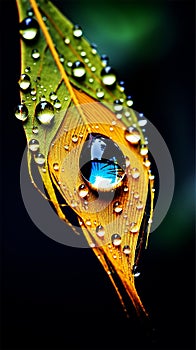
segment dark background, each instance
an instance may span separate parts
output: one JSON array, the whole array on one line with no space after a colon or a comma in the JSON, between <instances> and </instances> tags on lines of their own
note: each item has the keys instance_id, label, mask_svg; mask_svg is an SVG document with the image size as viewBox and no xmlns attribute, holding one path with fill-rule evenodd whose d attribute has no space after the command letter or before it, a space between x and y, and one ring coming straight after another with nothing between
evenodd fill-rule
<instances>
[{"instance_id":1,"label":"dark background","mask_svg":"<svg viewBox=\"0 0 196 350\"><path fill-rule=\"evenodd\" d=\"M128 321L124 316L119 301L104 271L91 250L67 247L51 240L38 230L29 217L22 201L20 190L20 163L26 143L22 126L14 116L14 108L20 102L17 83L20 72L20 55L19 38L17 30L17 12L14 0L1 0L1 127L1 286L1 339L2 349L150 349L194 349L195 309L195 294L194 183L194 157L195 145L194 141L195 119L194 109L195 95L195 10L194 1L160 1L155 2L127 1L100 1L96 3L87 1L54 1L72 21L81 25L85 35L90 41L97 42L100 54L105 53L109 55L110 61L126 84L133 97L135 110L142 112L157 128L166 141L173 160L175 171L175 192L169 212L161 224L151 236L149 247L142 260L141 276L137 281L137 287L144 303L152 317L155 335L147 337L134 315Z\"/></svg>"}]
</instances>

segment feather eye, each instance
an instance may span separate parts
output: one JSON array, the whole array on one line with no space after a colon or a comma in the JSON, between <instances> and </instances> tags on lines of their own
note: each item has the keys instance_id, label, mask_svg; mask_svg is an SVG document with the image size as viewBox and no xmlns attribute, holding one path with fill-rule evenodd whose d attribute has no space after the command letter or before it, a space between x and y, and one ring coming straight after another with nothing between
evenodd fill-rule
<instances>
[{"instance_id":1,"label":"feather eye","mask_svg":"<svg viewBox=\"0 0 196 350\"><path fill-rule=\"evenodd\" d=\"M147 242L153 213L153 202L154 194L152 190L154 179L150 172L150 161L146 167L148 160L148 149L135 111L131 108L132 102L118 82L116 73L99 55L96 50L83 36L82 29L65 18L51 2L31 0L24 2L17 0L20 20L21 48L21 75L19 84L22 103L16 108L16 117L22 121L29 147L28 160L30 176L32 161L36 164L50 200L53 204L60 219L70 224L57 199L57 191L61 194L66 204L72 208L79 220L82 233L85 237L88 245L92 249L107 273L125 309L122 286L139 314L148 315L135 288L136 267L140 254L141 242ZM151 217L146 229L142 223L147 213ZM32 15L27 14L30 4L32 8ZM150 206L146 206L150 194ZM117 277L122 287L116 281Z\"/></svg>"}]
</instances>

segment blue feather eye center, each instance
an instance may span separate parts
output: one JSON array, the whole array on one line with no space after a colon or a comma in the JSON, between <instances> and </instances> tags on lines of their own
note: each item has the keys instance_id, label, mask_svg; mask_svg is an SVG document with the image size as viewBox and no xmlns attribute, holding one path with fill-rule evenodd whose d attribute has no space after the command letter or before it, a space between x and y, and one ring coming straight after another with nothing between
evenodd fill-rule
<instances>
[{"instance_id":1,"label":"blue feather eye center","mask_svg":"<svg viewBox=\"0 0 196 350\"><path fill-rule=\"evenodd\" d=\"M101 134L95 134L93 133L88 135L87 139L83 147L80 157L80 168L83 179L85 180L92 189L99 191L110 191L120 186L125 175L125 170L126 166L125 157L117 144L113 141L107 137Z\"/></svg>"}]
</instances>

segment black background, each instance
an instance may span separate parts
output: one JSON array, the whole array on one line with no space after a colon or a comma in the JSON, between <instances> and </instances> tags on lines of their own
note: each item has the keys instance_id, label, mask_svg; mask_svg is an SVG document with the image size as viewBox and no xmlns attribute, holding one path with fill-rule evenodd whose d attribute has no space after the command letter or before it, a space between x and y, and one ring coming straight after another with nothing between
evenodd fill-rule
<instances>
[{"instance_id":1,"label":"black background","mask_svg":"<svg viewBox=\"0 0 196 350\"><path fill-rule=\"evenodd\" d=\"M39 231L28 216L21 198L19 178L20 174L20 164L25 145L25 137L22 127L13 115L14 107L19 103L19 97L17 83L20 72L20 61L19 38L17 28L17 11L14 1L1 1L1 151L1 188L2 192L1 213L1 335L2 349L158 349L194 349L195 289L194 192L193 188L194 170L194 107L195 97L194 82L195 74L194 69L195 63L194 16L195 10L193 1L168 1L167 6L174 20L177 35L172 48L158 63L147 61L138 66L136 70L119 68L121 75L132 88L135 109L143 112L149 116L164 138L170 150L174 164L176 179L176 184L173 202L164 221L152 236L150 246L143 259L142 274L137 283L138 290L145 305L151 314L155 333L153 337L146 337L135 316L127 320L124 315L117 297L104 271L92 252L88 249L80 249L63 246L51 240ZM163 235L171 236L172 245L169 240L164 244ZM73 4L66 2L66 11L73 9ZM176 244L172 240L172 232L176 232ZM186 183L188 190L181 190Z\"/></svg>"}]
</instances>

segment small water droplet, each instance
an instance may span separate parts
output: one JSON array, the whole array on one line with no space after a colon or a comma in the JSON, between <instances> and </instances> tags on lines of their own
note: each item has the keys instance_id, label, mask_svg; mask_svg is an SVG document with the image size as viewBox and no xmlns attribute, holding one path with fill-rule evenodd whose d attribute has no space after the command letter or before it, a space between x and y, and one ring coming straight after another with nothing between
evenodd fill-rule
<instances>
[{"instance_id":1,"label":"small water droplet","mask_svg":"<svg viewBox=\"0 0 196 350\"><path fill-rule=\"evenodd\" d=\"M130 126L132 127L128 127L125 131L125 136L126 140L132 144L138 144L141 138L139 131L134 127Z\"/></svg>"},{"instance_id":2,"label":"small water droplet","mask_svg":"<svg viewBox=\"0 0 196 350\"><path fill-rule=\"evenodd\" d=\"M139 197L139 193L138 192L134 192L133 198L134 197L136 199L140 198Z\"/></svg>"},{"instance_id":3,"label":"small water droplet","mask_svg":"<svg viewBox=\"0 0 196 350\"><path fill-rule=\"evenodd\" d=\"M143 162L143 163L147 168L150 167L151 163L149 159L147 158L145 158Z\"/></svg>"},{"instance_id":4,"label":"small water droplet","mask_svg":"<svg viewBox=\"0 0 196 350\"><path fill-rule=\"evenodd\" d=\"M119 81L119 88L121 92L124 92L125 88L125 82L123 81Z\"/></svg>"},{"instance_id":5,"label":"small water droplet","mask_svg":"<svg viewBox=\"0 0 196 350\"><path fill-rule=\"evenodd\" d=\"M28 9L26 13L28 17L33 17L34 15L33 9L31 8L29 9Z\"/></svg>"},{"instance_id":6,"label":"small water droplet","mask_svg":"<svg viewBox=\"0 0 196 350\"><path fill-rule=\"evenodd\" d=\"M126 168L128 168L130 165L130 160L128 156L126 156L125 159Z\"/></svg>"},{"instance_id":7,"label":"small water droplet","mask_svg":"<svg viewBox=\"0 0 196 350\"><path fill-rule=\"evenodd\" d=\"M65 60L63 55L61 54L59 54L59 59L61 63L64 63Z\"/></svg>"},{"instance_id":8,"label":"small water droplet","mask_svg":"<svg viewBox=\"0 0 196 350\"><path fill-rule=\"evenodd\" d=\"M86 56L86 52L85 51L81 51L80 55L82 56L80 57L85 57Z\"/></svg>"},{"instance_id":9,"label":"small water droplet","mask_svg":"<svg viewBox=\"0 0 196 350\"><path fill-rule=\"evenodd\" d=\"M39 141L35 139L31 139L29 142L29 149L33 152L37 152L39 148Z\"/></svg>"},{"instance_id":10,"label":"small water droplet","mask_svg":"<svg viewBox=\"0 0 196 350\"><path fill-rule=\"evenodd\" d=\"M148 154L148 147L146 145L142 144L140 147L140 153L143 157L144 156Z\"/></svg>"},{"instance_id":11,"label":"small water droplet","mask_svg":"<svg viewBox=\"0 0 196 350\"><path fill-rule=\"evenodd\" d=\"M37 98L35 97L37 96L33 96L32 99L32 101L36 101Z\"/></svg>"},{"instance_id":12,"label":"small water droplet","mask_svg":"<svg viewBox=\"0 0 196 350\"><path fill-rule=\"evenodd\" d=\"M15 112L15 117L20 120L22 121L26 121L28 117L28 110L25 104L20 104L16 107Z\"/></svg>"},{"instance_id":13,"label":"small water droplet","mask_svg":"<svg viewBox=\"0 0 196 350\"><path fill-rule=\"evenodd\" d=\"M138 233L139 229L139 227L136 223L132 223L130 230L131 233Z\"/></svg>"},{"instance_id":14,"label":"small water droplet","mask_svg":"<svg viewBox=\"0 0 196 350\"><path fill-rule=\"evenodd\" d=\"M104 97L104 91L100 88L99 87L96 91L96 96L101 99L102 98Z\"/></svg>"},{"instance_id":15,"label":"small water droplet","mask_svg":"<svg viewBox=\"0 0 196 350\"><path fill-rule=\"evenodd\" d=\"M91 46L92 48L91 53L94 55L98 54L97 53L97 45L94 43L92 43Z\"/></svg>"},{"instance_id":16,"label":"small water droplet","mask_svg":"<svg viewBox=\"0 0 196 350\"><path fill-rule=\"evenodd\" d=\"M38 49L33 49L31 55L34 60L38 60L40 57L40 53Z\"/></svg>"},{"instance_id":17,"label":"small water droplet","mask_svg":"<svg viewBox=\"0 0 196 350\"><path fill-rule=\"evenodd\" d=\"M102 54L101 57L102 64L104 67L108 66L109 62L109 58L106 54Z\"/></svg>"},{"instance_id":18,"label":"small water droplet","mask_svg":"<svg viewBox=\"0 0 196 350\"><path fill-rule=\"evenodd\" d=\"M132 168L130 172L133 179L138 179L140 177L140 173L139 169L134 167L135 168Z\"/></svg>"},{"instance_id":19,"label":"small water droplet","mask_svg":"<svg viewBox=\"0 0 196 350\"><path fill-rule=\"evenodd\" d=\"M145 119L141 119L143 120L139 120L138 123L140 127L142 127L146 125L147 124L147 120Z\"/></svg>"},{"instance_id":20,"label":"small water droplet","mask_svg":"<svg viewBox=\"0 0 196 350\"><path fill-rule=\"evenodd\" d=\"M122 114L121 113L117 113L116 116L116 117L118 120L122 119Z\"/></svg>"},{"instance_id":21,"label":"small water droplet","mask_svg":"<svg viewBox=\"0 0 196 350\"><path fill-rule=\"evenodd\" d=\"M79 196L82 198L84 198L88 195L89 191L87 186L85 184L81 184L78 189Z\"/></svg>"},{"instance_id":22,"label":"small water droplet","mask_svg":"<svg viewBox=\"0 0 196 350\"><path fill-rule=\"evenodd\" d=\"M139 200L136 206L136 209L139 210L143 209L143 203L140 201Z\"/></svg>"},{"instance_id":23,"label":"small water droplet","mask_svg":"<svg viewBox=\"0 0 196 350\"><path fill-rule=\"evenodd\" d=\"M128 96L127 99L126 103L128 107L131 107L133 104L133 99L132 101L131 96Z\"/></svg>"},{"instance_id":24,"label":"small water droplet","mask_svg":"<svg viewBox=\"0 0 196 350\"><path fill-rule=\"evenodd\" d=\"M123 192L128 192L129 190L128 186L124 186L123 190L125 191Z\"/></svg>"},{"instance_id":25,"label":"small water droplet","mask_svg":"<svg viewBox=\"0 0 196 350\"><path fill-rule=\"evenodd\" d=\"M69 62L68 60L67 65L70 69L73 65L74 64L70 61Z\"/></svg>"},{"instance_id":26,"label":"small water droplet","mask_svg":"<svg viewBox=\"0 0 196 350\"><path fill-rule=\"evenodd\" d=\"M78 204L76 200L72 199L70 204L71 204L72 209L73 208L77 207Z\"/></svg>"},{"instance_id":27,"label":"small water droplet","mask_svg":"<svg viewBox=\"0 0 196 350\"><path fill-rule=\"evenodd\" d=\"M96 71L96 67L92 66L91 69L92 72L95 72Z\"/></svg>"},{"instance_id":28,"label":"small water droplet","mask_svg":"<svg viewBox=\"0 0 196 350\"><path fill-rule=\"evenodd\" d=\"M54 118L54 108L50 102L44 101L39 103L38 103L35 110L35 116L39 121L41 124L48 125L51 123Z\"/></svg>"},{"instance_id":29,"label":"small water droplet","mask_svg":"<svg viewBox=\"0 0 196 350\"><path fill-rule=\"evenodd\" d=\"M122 204L118 201L116 201L113 206L113 209L115 213L120 214L121 213L123 209Z\"/></svg>"},{"instance_id":30,"label":"small water droplet","mask_svg":"<svg viewBox=\"0 0 196 350\"><path fill-rule=\"evenodd\" d=\"M123 110L122 102L118 99L116 99L113 104L113 107L116 112L119 112Z\"/></svg>"},{"instance_id":31,"label":"small water droplet","mask_svg":"<svg viewBox=\"0 0 196 350\"><path fill-rule=\"evenodd\" d=\"M52 91L49 95L51 101L55 101L57 98L57 94L56 93Z\"/></svg>"},{"instance_id":32,"label":"small water droplet","mask_svg":"<svg viewBox=\"0 0 196 350\"><path fill-rule=\"evenodd\" d=\"M65 145L64 148L67 152L69 149L69 145Z\"/></svg>"},{"instance_id":33,"label":"small water droplet","mask_svg":"<svg viewBox=\"0 0 196 350\"><path fill-rule=\"evenodd\" d=\"M86 74L85 66L84 66L83 62L79 61L75 61L72 66L72 73L75 78L79 80L83 80Z\"/></svg>"},{"instance_id":34,"label":"small water droplet","mask_svg":"<svg viewBox=\"0 0 196 350\"><path fill-rule=\"evenodd\" d=\"M94 81L94 79L93 78L89 78L89 83L91 83L91 85Z\"/></svg>"},{"instance_id":35,"label":"small water droplet","mask_svg":"<svg viewBox=\"0 0 196 350\"><path fill-rule=\"evenodd\" d=\"M60 109L62 105L61 104L60 100L56 99L54 102L54 106L56 109Z\"/></svg>"},{"instance_id":36,"label":"small water droplet","mask_svg":"<svg viewBox=\"0 0 196 350\"><path fill-rule=\"evenodd\" d=\"M123 248L123 250L124 254L129 255L131 252L130 246L129 245L125 245Z\"/></svg>"},{"instance_id":37,"label":"small water droplet","mask_svg":"<svg viewBox=\"0 0 196 350\"><path fill-rule=\"evenodd\" d=\"M102 69L101 74L102 81L104 85L112 87L116 82L117 79L115 71L112 67L108 66L107 66Z\"/></svg>"},{"instance_id":38,"label":"small water droplet","mask_svg":"<svg viewBox=\"0 0 196 350\"><path fill-rule=\"evenodd\" d=\"M120 245L122 240L120 235L118 234L114 234L111 236L111 240L114 246L119 246Z\"/></svg>"},{"instance_id":39,"label":"small water droplet","mask_svg":"<svg viewBox=\"0 0 196 350\"><path fill-rule=\"evenodd\" d=\"M73 136L72 134L72 142L77 143L78 141L78 136L74 134Z\"/></svg>"},{"instance_id":40,"label":"small water droplet","mask_svg":"<svg viewBox=\"0 0 196 350\"><path fill-rule=\"evenodd\" d=\"M41 95L40 101L42 102L46 101L46 97L43 95L42 97Z\"/></svg>"},{"instance_id":41,"label":"small water droplet","mask_svg":"<svg viewBox=\"0 0 196 350\"><path fill-rule=\"evenodd\" d=\"M32 129L33 134L36 134L37 135L39 131L37 126L34 126Z\"/></svg>"},{"instance_id":42,"label":"small water droplet","mask_svg":"<svg viewBox=\"0 0 196 350\"><path fill-rule=\"evenodd\" d=\"M43 165L45 162L45 156L43 154L39 153L35 154L34 158L35 162L39 165Z\"/></svg>"},{"instance_id":43,"label":"small water droplet","mask_svg":"<svg viewBox=\"0 0 196 350\"><path fill-rule=\"evenodd\" d=\"M89 219L88 218L85 222L87 226L91 226L91 220Z\"/></svg>"},{"instance_id":44,"label":"small water droplet","mask_svg":"<svg viewBox=\"0 0 196 350\"><path fill-rule=\"evenodd\" d=\"M19 86L22 91L27 91L29 88L31 84L31 82L30 77L26 74L22 74L20 77L20 79L18 83L19 83Z\"/></svg>"},{"instance_id":45,"label":"small water droplet","mask_svg":"<svg viewBox=\"0 0 196 350\"><path fill-rule=\"evenodd\" d=\"M83 34L82 28L78 25L76 25L78 24L74 25L73 30L73 36L76 38L81 38Z\"/></svg>"},{"instance_id":46,"label":"small water droplet","mask_svg":"<svg viewBox=\"0 0 196 350\"><path fill-rule=\"evenodd\" d=\"M29 73L31 70L31 69L28 65L25 69L25 73Z\"/></svg>"},{"instance_id":47,"label":"small water droplet","mask_svg":"<svg viewBox=\"0 0 196 350\"><path fill-rule=\"evenodd\" d=\"M33 96L37 95L36 94L36 89L34 88L30 90L32 91L29 93Z\"/></svg>"},{"instance_id":48,"label":"small water droplet","mask_svg":"<svg viewBox=\"0 0 196 350\"><path fill-rule=\"evenodd\" d=\"M96 232L97 236L102 237L105 235L105 231L103 226L101 225L100 225L96 227Z\"/></svg>"},{"instance_id":49,"label":"small water droplet","mask_svg":"<svg viewBox=\"0 0 196 350\"><path fill-rule=\"evenodd\" d=\"M67 37L65 38L64 39L64 43L67 45L71 44L70 43L70 39Z\"/></svg>"},{"instance_id":50,"label":"small water droplet","mask_svg":"<svg viewBox=\"0 0 196 350\"><path fill-rule=\"evenodd\" d=\"M132 270L133 276L137 278L138 277L139 277L141 273L138 271L138 266L136 265L134 265Z\"/></svg>"},{"instance_id":51,"label":"small water droplet","mask_svg":"<svg viewBox=\"0 0 196 350\"><path fill-rule=\"evenodd\" d=\"M58 163L54 163L53 165L53 169L56 171L60 170L59 169L59 164Z\"/></svg>"},{"instance_id":52,"label":"small water droplet","mask_svg":"<svg viewBox=\"0 0 196 350\"><path fill-rule=\"evenodd\" d=\"M27 17L20 23L19 27L19 31L21 35L24 40L29 41L36 39L39 33L39 27L38 23L35 19L31 17Z\"/></svg>"}]
</instances>

